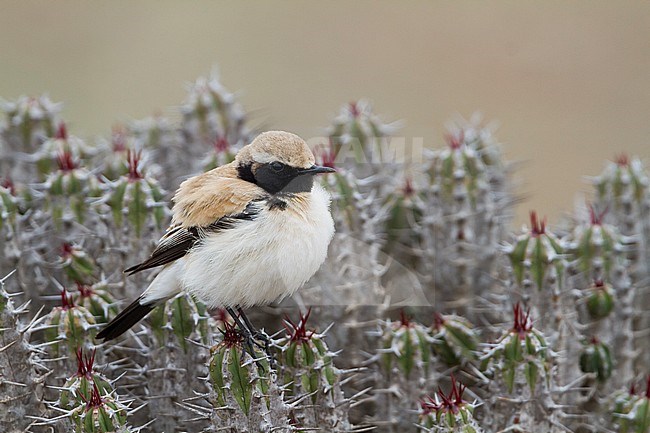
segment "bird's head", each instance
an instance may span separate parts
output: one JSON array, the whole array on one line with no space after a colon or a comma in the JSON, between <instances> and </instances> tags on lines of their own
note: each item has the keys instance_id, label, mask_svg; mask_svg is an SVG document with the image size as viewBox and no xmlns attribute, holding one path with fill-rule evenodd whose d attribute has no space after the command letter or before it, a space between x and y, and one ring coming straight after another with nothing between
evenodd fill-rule
<instances>
[{"instance_id":1,"label":"bird's head","mask_svg":"<svg viewBox=\"0 0 650 433\"><path fill-rule=\"evenodd\" d=\"M312 188L314 174L334 172L334 169L315 165L315 158L305 141L296 135L291 133L280 131L270 131L261 134L254 139L252 143L242 148L238 153L235 160L239 177L244 180L254 183L272 194L284 192L289 193L309 192Z\"/></svg>"}]
</instances>

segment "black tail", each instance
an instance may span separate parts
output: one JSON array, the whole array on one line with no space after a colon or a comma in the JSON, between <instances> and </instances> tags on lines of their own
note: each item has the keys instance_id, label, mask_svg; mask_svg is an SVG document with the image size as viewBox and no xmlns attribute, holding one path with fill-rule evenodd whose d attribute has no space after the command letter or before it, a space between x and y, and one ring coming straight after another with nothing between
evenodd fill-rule
<instances>
[{"instance_id":1,"label":"black tail","mask_svg":"<svg viewBox=\"0 0 650 433\"><path fill-rule=\"evenodd\" d=\"M138 298L120 313L97 334L96 338L105 340L103 341L111 340L121 335L137 323L156 307L158 303L156 302L145 304L140 304L140 298Z\"/></svg>"}]
</instances>

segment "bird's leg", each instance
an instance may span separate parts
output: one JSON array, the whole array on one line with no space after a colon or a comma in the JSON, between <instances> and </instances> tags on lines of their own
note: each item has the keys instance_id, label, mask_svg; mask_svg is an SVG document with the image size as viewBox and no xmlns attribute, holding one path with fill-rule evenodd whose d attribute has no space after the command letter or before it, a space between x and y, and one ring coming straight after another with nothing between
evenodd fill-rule
<instances>
[{"instance_id":1,"label":"bird's leg","mask_svg":"<svg viewBox=\"0 0 650 433\"><path fill-rule=\"evenodd\" d=\"M248 351L250 355L254 360L257 358L254 349L253 345L255 344L252 334L248 327L244 326L239 317L232 308L228 307L227 306L226 310L234 320L239 329L242 333L244 338L244 351ZM259 368L263 368L258 361L255 361Z\"/></svg>"},{"instance_id":2,"label":"bird's leg","mask_svg":"<svg viewBox=\"0 0 650 433\"><path fill-rule=\"evenodd\" d=\"M270 350L270 339L266 333L256 329L244 313L241 307L237 307L237 311L247 327L251 334L254 339L259 340L263 342L263 347L259 346L257 347L263 348L269 359L272 369L275 365L275 359L273 355Z\"/></svg>"}]
</instances>

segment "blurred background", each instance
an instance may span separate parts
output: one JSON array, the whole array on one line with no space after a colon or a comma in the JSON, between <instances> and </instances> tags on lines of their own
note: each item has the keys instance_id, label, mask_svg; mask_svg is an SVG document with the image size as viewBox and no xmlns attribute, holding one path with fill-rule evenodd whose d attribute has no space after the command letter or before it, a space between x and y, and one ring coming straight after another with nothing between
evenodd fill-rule
<instances>
[{"instance_id":1,"label":"blurred background","mask_svg":"<svg viewBox=\"0 0 650 433\"><path fill-rule=\"evenodd\" d=\"M399 2L358 0L353 2L252 1L230 2L123 1L101 2L61 1L55 2L3 1L0 16L0 96L6 99L48 92L53 100L65 102L63 114L73 134L85 137L109 133L112 125L158 113L170 115L185 96L185 84L209 72L217 64L223 84L239 95L253 126L294 131L306 138L320 135L343 103L367 97L385 121L404 120L400 135L432 147L444 146L445 123L459 114L466 117L479 110L487 121L496 120L500 126L496 134L504 146L507 158L524 162L517 172L526 201L519 205L516 222L523 223L530 208L549 216L551 223L572 209L576 194L587 189L583 176L598 174L607 160L622 152L650 158L650 2L575 1L571 2Z\"/></svg>"}]
</instances>

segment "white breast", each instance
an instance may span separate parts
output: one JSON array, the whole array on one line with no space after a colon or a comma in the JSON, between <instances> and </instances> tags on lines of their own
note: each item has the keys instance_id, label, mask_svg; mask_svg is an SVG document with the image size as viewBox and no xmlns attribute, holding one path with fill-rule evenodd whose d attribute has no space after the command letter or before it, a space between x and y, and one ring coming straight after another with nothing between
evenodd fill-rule
<instances>
[{"instance_id":1,"label":"white breast","mask_svg":"<svg viewBox=\"0 0 650 433\"><path fill-rule=\"evenodd\" d=\"M182 265L180 280L181 287L203 301L210 307L249 306L269 303L292 294L299 288L315 273L326 258L327 249L334 232L334 224L329 210L330 196L320 186L315 185L310 194L305 194L299 199L287 199L288 206L285 210L275 209L269 210L264 203L259 216L255 220L242 222L235 227L210 236L197 248L178 262Z\"/></svg>"}]
</instances>

